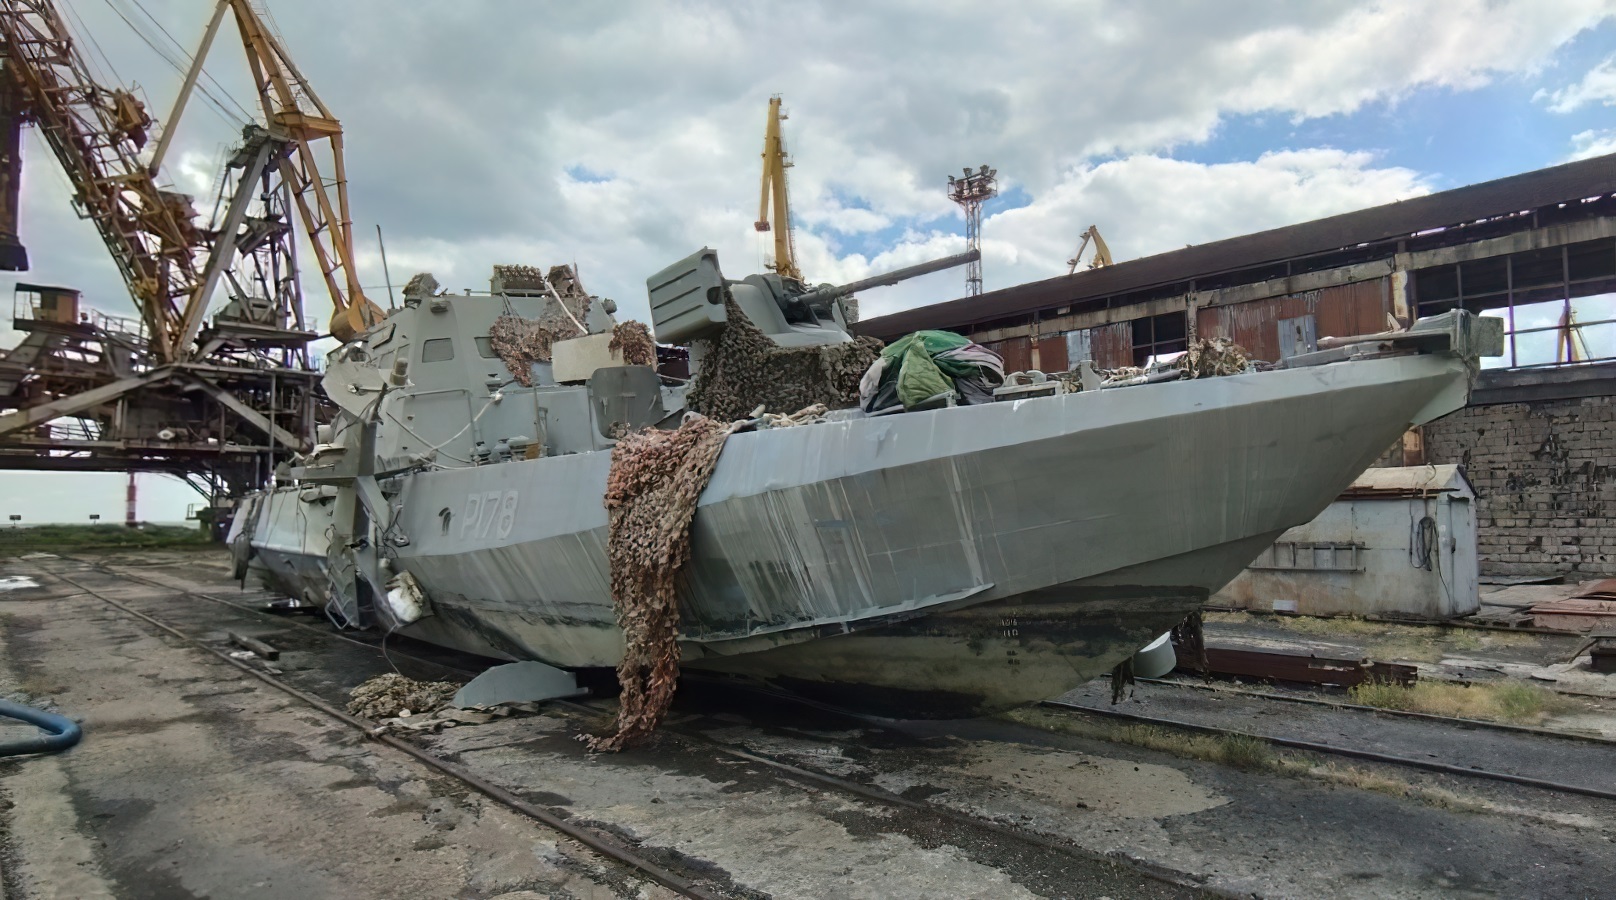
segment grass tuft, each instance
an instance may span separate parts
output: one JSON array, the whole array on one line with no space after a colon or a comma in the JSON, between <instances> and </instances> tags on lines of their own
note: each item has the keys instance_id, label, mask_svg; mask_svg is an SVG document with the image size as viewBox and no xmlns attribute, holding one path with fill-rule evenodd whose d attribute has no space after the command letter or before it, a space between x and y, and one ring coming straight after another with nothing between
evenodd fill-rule
<instances>
[{"instance_id":1,"label":"grass tuft","mask_svg":"<svg viewBox=\"0 0 1616 900\"><path fill-rule=\"evenodd\" d=\"M144 549L182 549L218 546L197 526L153 525L131 528L121 524L51 524L20 527L0 527L0 556L17 555L34 551L63 552L97 549L127 550Z\"/></svg>"},{"instance_id":2,"label":"grass tuft","mask_svg":"<svg viewBox=\"0 0 1616 900\"><path fill-rule=\"evenodd\" d=\"M1348 692L1354 703L1386 709L1518 724L1537 724L1550 715L1568 708L1570 702L1544 688L1524 682L1511 680L1495 683L1464 684L1422 681L1409 688L1383 682L1368 682L1354 687Z\"/></svg>"}]
</instances>

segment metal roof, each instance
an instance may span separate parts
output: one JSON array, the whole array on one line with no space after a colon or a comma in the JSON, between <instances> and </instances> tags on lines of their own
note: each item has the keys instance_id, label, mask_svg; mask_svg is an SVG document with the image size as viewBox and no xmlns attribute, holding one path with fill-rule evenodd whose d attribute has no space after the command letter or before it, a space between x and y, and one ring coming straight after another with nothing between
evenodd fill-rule
<instances>
[{"instance_id":1,"label":"metal roof","mask_svg":"<svg viewBox=\"0 0 1616 900\"><path fill-rule=\"evenodd\" d=\"M1475 498L1475 494L1461 466L1454 464L1370 468L1358 477L1340 496L1345 499L1364 498L1383 498L1431 495L1439 493L1451 493L1467 499Z\"/></svg>"},{"instance_id":2,"label":"metal roof","mask_svg":"<svg viewBox=\"0 0 1616 900\"><path fill-rule=\"evenodd\" d=\"M1245 268L1374 243L1580 199L1616 193L1616 153L1307 222L1208 243L1066 275L869 319L857 325L858 332L887 339L921 329L959 327Z\"/></svg>"}]
</instances>

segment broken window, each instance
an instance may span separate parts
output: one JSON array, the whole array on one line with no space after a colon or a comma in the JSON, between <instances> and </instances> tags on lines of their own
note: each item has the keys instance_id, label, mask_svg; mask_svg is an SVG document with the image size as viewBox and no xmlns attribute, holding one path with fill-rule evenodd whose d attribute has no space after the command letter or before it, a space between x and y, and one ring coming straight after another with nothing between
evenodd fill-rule
<instances>
[{"instance_id":1,"label":"broken window","mask_svg":"<svg viewBox=\"0 0 1616 900\"><path fill-rule=\"evenodd\" d=\"M1485 367L1529 367L1616 358L1616 240L1604 238L1567 245L1537 249L1419 270L1412 273L1413 298L1418 317L1430 317L1456 308L1504 320L1506 337L1505 356L1482 360Z\"/></svg>"},{"instance_id":2,"label":"broken window","mask_svg":"<svg viewBox=\"0 0 1616 900\"><path fill-rule=\"evenodd\" d=\"M1186 350L1187 317L1185 312L1179 311L1132 320L1131 324L1132 332L1133 364L1141 367L1149 364L1153 358Z\"/></svg>"}]
</instances>

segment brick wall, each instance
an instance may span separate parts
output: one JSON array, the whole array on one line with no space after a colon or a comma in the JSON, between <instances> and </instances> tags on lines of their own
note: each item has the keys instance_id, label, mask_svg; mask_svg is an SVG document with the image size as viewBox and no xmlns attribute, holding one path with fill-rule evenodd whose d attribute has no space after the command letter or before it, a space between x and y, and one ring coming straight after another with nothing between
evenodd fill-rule
<instances>
[{"instance_id":1,"label":"brick wall","mask_svg":"<svg viewBox=\"0 0 1616 900\"><path fill-rule=\"evenodd\" d=\"M1473 405L1424 427L1427 462L1462 464L1478 495L1478 533L1482 573L1505 575L1561 574L1586 577L1616 575L1616 396L1602 396Z\"/></svg>"}]
</instances>

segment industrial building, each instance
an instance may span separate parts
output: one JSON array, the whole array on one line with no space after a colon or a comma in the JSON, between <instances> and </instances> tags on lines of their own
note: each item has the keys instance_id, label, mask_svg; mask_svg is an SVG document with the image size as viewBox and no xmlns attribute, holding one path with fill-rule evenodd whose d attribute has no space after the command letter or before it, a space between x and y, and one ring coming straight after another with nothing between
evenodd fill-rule
<instances>
[{"instance_id":1,"label":"industrial building","mask_svg":"<svg viewBox=\"0 0 1616 900\"><path fill-rule=\"evenodd\" d=\"M1258 359L1277 360L1308 350L1319 338L1374 334L1456 307L1505 319L1506 354L1482 374L1468 408L1411 433L1384 457L1381 464L1462 464L1478 496L1478 547L1483 575L1564 574L1575 578L1616 573L1616 405L1616 156L1603 156L1332 217L1186 248L867 320L859 331L888 341L919 329L955 330L1003 355L1007 370L1062 371L1087 358L1103 369L1145 365L1154 357L1181 351L1195 338L1230 338Z\"/></svg>"}]
</instances>

